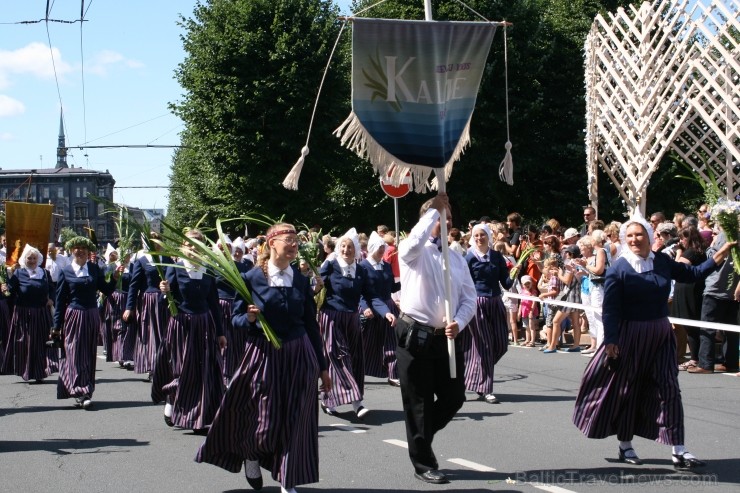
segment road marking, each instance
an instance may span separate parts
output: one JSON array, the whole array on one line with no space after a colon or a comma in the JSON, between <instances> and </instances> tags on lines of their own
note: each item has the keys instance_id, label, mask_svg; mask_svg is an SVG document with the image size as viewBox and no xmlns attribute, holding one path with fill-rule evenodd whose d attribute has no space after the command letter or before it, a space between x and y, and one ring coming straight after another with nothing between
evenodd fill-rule
<instances>
[{"instance_id":1,"label":"road marking","mask_svg":"<svg viewBox=\"0 0 740 493\"><path fill-rule=\"evenodd\" d=\"M449 462L471 469L481 472L492 472L496 471L496 469L480 464L474 462L459 458L451 458L453 459L448 459L448 463Z\"/></svg>"},{"instance_id":2,"label":"road marking","mask_svg":"<svg viewBox=\"0 0 740 493\"><path fill-rule=\"evenodd\" d=\"M408 449L408 445L407 442L400 440L393 439L389 439L387 440L383 440L384 442L404 448Z\"/></svg>"},{"instance_id":3,"label":"road marking","mask_svg":"<svg viewBox=\"0 0 740 493\"><path fill-rule=\"evenodd\" d=\"M538 489L552 493L574 493L573 491L561 487L550 485L544 485L529 483L532 486Z\"/></svg>"},{"instance_id":4,"label":"road marking","mask_svg":"<svg viewBox=\"0 0 740 493\"><path fill-rule=\"evenodd\" d=\"M332 424L329 426L335 427L339 429L344 431L348 431L352 433L366 433L366 430L359 429L354 427L341 424Z\"/></svg>"}]
</instances>

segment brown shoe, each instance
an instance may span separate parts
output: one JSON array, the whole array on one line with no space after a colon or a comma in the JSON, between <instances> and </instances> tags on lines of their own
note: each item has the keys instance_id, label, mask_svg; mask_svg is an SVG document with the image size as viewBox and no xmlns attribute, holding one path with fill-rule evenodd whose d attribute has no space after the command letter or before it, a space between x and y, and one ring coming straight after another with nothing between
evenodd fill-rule
<instances>
[{"instance_id":1,"label":"brown shoe","mask_svg":"<svg viewBox=\"0 0 740 493\"><path fill-rule=\"evenodd\" d=\"M736 368L727 368L726 365L722 364L717 364L714 366L714 370L718 372L727 373L736 373L738 369Z\"/></svg>"},{"instance_id":2,"label":"brown shoe","mask_svg":"<svg viewBox=\"0 0 740 493\"><path fill-rule=\"evenodd\" d=\"M697 374L710 374L714 373L714 371L710 369L710 370L702 368L698 366L694 367L692 367L687 370L688 373Z\"/></svg>"}]
</instances>

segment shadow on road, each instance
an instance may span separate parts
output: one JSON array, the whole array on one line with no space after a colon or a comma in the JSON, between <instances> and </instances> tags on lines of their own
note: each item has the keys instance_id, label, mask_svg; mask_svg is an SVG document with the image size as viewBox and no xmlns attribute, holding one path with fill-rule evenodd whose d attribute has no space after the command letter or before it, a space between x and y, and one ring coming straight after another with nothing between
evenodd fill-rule
<instances>
[{"instance_id":1,"label":"shadow on road","mask_svg":"<svg viewBox=\"0 0 740 493\"><path fill-rule=\"evenodd\" d=\"M129 452L125 448L150 445L148 441L140 441L133 439L49 439L38 441L4 441L0 442L0 453L38 451L46 451L54 453L58 455L66 455L84 453L101 453L106 454L110 453ZM100 450L109 447L117 447L122 449L116 450Z\"/></svg>"}]
</instances>

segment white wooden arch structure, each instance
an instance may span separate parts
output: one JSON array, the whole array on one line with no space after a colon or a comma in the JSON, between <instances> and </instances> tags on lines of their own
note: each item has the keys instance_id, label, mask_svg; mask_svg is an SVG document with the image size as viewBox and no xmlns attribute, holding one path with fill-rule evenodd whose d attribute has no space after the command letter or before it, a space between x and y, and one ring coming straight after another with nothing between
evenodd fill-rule
<instances>
[{"instance_id":1,"label":"white wooden arch structure","mask_svg":"<svg viewBox=\"0 0 740 493\"><path fill-rule=\"evenodd\" d=\"M585 77L587 104L586 141L589 200L597 208L597 170L600 165L618 189L630 213L639 208L644 215L649 180L667 151L673 151L706 182L713 176L725 186L728 199L740 195L740 39L740 0L654 0L608 14L608 19L600 15L596 17L585 44Z\"/></svg>"}]
</instances>

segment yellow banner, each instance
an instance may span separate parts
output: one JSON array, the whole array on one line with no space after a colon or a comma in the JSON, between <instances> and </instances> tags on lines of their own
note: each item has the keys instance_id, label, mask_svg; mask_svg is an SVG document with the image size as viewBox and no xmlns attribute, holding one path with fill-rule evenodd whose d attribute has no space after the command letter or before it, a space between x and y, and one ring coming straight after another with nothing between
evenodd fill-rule
<instances>
[{"instance_id":1,"label":"yellow banner","mask_svg":"<svg viewBox=\"0 0 740 493\"><path fill-rule=\"evenodd\" d=\"M6 264L10 266L15 265L26 243L38 249L46 257L51 224L52 214L54 208L53 204L38 204L7 201L6 206L6 241L7 247Z\"/></svg>"}]
</instances>

